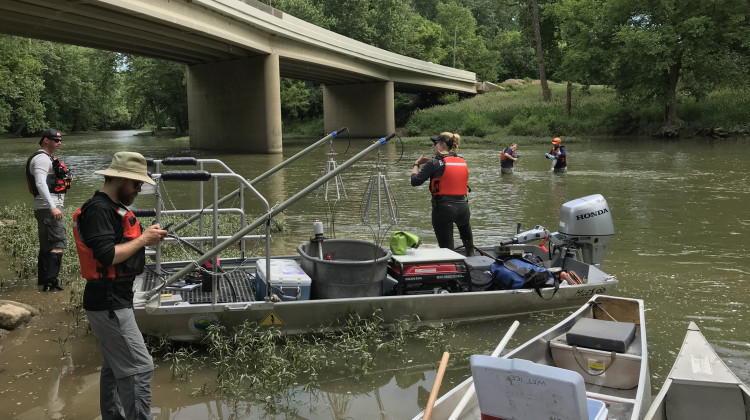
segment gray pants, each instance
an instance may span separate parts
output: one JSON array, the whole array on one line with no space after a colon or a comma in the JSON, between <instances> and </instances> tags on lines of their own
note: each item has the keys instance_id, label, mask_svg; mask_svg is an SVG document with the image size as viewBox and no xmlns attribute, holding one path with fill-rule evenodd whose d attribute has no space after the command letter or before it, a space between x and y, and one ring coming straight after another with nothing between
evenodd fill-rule
<instances>
[{"instance_id":1,"label":"gray pants","mask_svg":"<svg viewBox=\"0 0 750 420\"><path fill-rule=\"evenodd\" d=\"M49 209L40 209L34 210L34 214L37 221L39 242L40 242L40 250L44 252L49 252L55 249L66 249L67 243L64 219L56 220L52 215ZM63 207L57 207L62 211Z\"/></svg>"},{"instance_id":2,"label":"gray pants","mask_svg":"<svg viewBox=\"0 0 750 420\"><path fill-rule=\"evenodd\" d=\"M102 365L100 381L100 407L103 420L150 420L151 391L150 386L154 368L152 359L146 347L141 333L136 324L132 308L114 310L116 316L110 319L108 311L85 311L93 332L99 342L102 354Z\"/></svg>"},{"instance_id":3,"label":"gray pants","mask_svg":"<svg viewBox=\"0 0 750 420\"><path fill-rule=\"evenodd\" d=\"M501 174L513 174L513 168L511 167L509 168L501 168Z\"/></svg>"},{"instance_id":4,"label":"gray pants","mask_svg":"<svg viewBox=\"0 0 750 420\"><path fill-rule=\"evenodd\" d=\"M38 285L59 285L59 275L62 259L62 252L51 252L54 250L64 250L67 246L65 226L65 220L56 220L52 215L49 209L39 209L33 211L37 222L39 242L40 244L37 262L38 276ZM63 207L57 207L62 211Z\"/></svg>"}]
</instances>

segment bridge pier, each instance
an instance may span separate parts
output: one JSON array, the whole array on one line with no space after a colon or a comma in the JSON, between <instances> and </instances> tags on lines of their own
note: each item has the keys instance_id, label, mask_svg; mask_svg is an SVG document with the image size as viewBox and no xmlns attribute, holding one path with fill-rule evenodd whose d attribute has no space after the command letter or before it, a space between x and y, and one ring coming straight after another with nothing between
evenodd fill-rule
<instances>
[{"instance_id":1,"label":"bridge pier","mask_svg":"<svg viewBox=\"0 0 750 420\"><path fill-rule=\"evenodd\" d=\"M324 117L324 129L326 133L340 129L343 125L349 128L349 134L353 137L381 137L395 131L394 97L394 84L390 81L385 82L359 83L323 86Z\"/></svg>"},{"instance_id":2,"label":"bridge pier","mask_svg":"<svg viewBox=\"0 0 750 420\"><path fill-rule=\"evenodd\" d=\"M187 90L191 148L262 154L263 153L282 153L282 136L279 59L278 54L271 54L239 59L187 66Z\"/></svg>"}]
</instances>

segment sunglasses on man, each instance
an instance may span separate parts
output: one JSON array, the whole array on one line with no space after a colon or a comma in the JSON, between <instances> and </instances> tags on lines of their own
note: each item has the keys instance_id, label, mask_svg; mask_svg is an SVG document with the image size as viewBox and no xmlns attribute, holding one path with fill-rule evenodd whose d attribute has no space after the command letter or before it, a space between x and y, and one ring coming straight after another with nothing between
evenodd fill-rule
<instances>
[{"instance_id":1,"label":"sunglasses on man","mask_svg":"<svg viewBox=\"0 0 750 420\"><path fill-rule=\"evenodd\" d=\"M57 143L60 143L61 142L61 138L57 137L53 137L55 138L46 138Z\"/></svg>"}]
</instances>

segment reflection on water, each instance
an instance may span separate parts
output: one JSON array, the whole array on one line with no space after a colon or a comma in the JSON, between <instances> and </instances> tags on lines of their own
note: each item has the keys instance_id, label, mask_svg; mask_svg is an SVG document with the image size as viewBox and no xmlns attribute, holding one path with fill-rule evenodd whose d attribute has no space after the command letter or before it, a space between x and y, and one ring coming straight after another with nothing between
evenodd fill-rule
<instances>
[{"instance_id":1,"label":"reflection on water","mask_svg":"<svg viewBox=\"0 0 750 420\"><path fill-rule=\"evenodd\" d=\"M518 222L524 229L540 224L556 231L558 209L564 202L593 193L603 193L611 208L616 232L602 269L620 278L619 295L645 299L652 384L658 389L673 361L689 321L695 320L721 357L740 378L750 383L750 330L748 326L750 267L746 237L750 223L748 209L750 164L746 154L749 139L658 141L647 139L596 140L569 145L569 173L553 176L543 155L550 147L520 145L514 176L499 175L499 150L461 149L470 167L472 224L477 244L492 245L514 234ZM49 418L54 412L70 418L95 418L98 412L98 351L91 336L74 338L70 358L60 358L59 341L64 325L45 317L36 327L14 333L3 344L3 374L14 379L12 389L0 389L0 405L19 418ZM424 406L441 355L424 348L410 348L407 360L379 360L377 376L361 381L334 374L318 389L303 392L302 383L289 404L300 418L397 418L409 418ZM114 132L64 137L60 155L77 177L65 205L79 206L102 182L93 172L108 166L113 151L132 150L157 158L190 155L220 159L250 180L310 143L286 142L284 155L244 155L189 152L187 142L134 136L130 133ZM372 230L360 223L363 198L375 160L374 156L348 170L343 178L349 199L338 203L324 202L314 194L283 212L289 230L272 238L274 253L294 254L296 246L311 237L313 220L326 220L329 237L332 221L337 236L372 240ZM250 407L246 416L233 416L233 404L210 396L192 396L191 392L216 375L214 371L198 372L189 383L171 381L167 362L160 363L154 382L154 406L159 418L265 418L263 411ZM435 243L430 224L430 200L426 186L412 188L409 184L410 164L415 157L430 150L428 140L423 147L407 147L400 162L401 151L395 143L383 150L388 180L398 207L399 223L395 229L415 232L427 243ZM272 203L282 202L315 180L324 170L328 151L326 145L256 186ZM37 149L35 139L2 140L3 204L30 200L22 173L27 157ZM454 348L479 353L490 353L513 320L455 326L447 343ZM517 345L569 314L569 310L518 317L522 324L510 345ZM468 361L453 358L442 385L442 392L461 382L469 374ZM168 185L165 204L181 206L192 201L195 189ZM371 143L339 140L334 145L339 164ZM8 297L30 302L41 299L32 292L22 292ZM143 195L136 203L136 207L153 207L153 196ZM51 304L47 313L65 317L58 305ZM256 204L248 210L259 215L262 210Z\"/></svg>"}]
</instances>

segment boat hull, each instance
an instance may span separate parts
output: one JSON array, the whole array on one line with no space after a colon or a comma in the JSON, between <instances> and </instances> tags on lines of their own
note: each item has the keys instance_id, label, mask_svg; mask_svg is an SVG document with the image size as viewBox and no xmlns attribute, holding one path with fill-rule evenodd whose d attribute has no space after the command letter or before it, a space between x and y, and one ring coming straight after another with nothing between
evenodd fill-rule
<instances>
[{"instance_id":1,"label":"boat hull","mask_svg":"<svg viewBox=\"0 0 750 420\"><path fill-rule=\"evenodd\" d=\"M533 289L506 290L441 294L388 296L284 302L279 303L258 301L236 303L198 304L186 304L148 309L144 301L136 304L134 309L137 323L144 334L163 336L179 341L199 341L209 325L219 324L230 327L239 325L247 321L278 328L287 334L305 333L340 327L347 317L352 314L367 317L377 314L386 323L405 321L421 323L480 321L514 315L580 306L596 294L612 294L618 283L613 276L601 282L562 287L553 295L553 289L542 289L542 299Z\"/></svg>"},{"instance_id":2,"label":"boat hull","mask_svg":"<svg viewBox=\"0 0 750 420\"><path fill-rule=\"evenodd\" d=\"M750 390L721 360L704 337L695 323L690 322L687 333L675 362L662 388L643 420L664 420L668 418L677 418L685 420L714 418L719 419L750 419Z\"/></svg>"}]
</instances>

